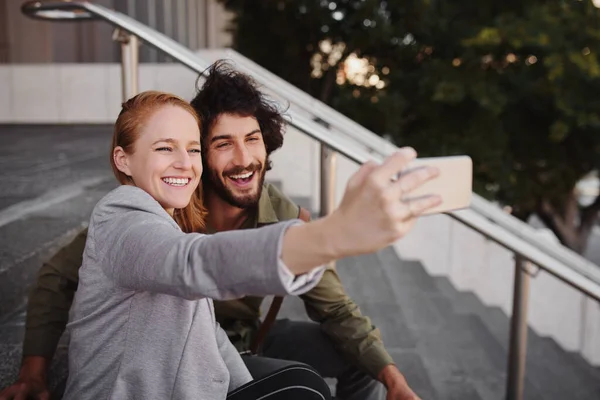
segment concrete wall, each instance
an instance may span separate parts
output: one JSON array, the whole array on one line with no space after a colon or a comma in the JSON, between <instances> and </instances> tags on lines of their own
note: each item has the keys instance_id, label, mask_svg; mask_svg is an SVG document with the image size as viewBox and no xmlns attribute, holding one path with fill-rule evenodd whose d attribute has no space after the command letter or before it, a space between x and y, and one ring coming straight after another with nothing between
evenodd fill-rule
<instances>
[{"instance_id":1,"label":"concrete wall","mask_svg":"<svg viewBox=\"0 0 600 400\"><path fill-rule=\"evenodd\" d=\"M122 100L121 93L121 73L119 64L9 64L0 66L0 123L113 123L118 114ZM140 90L156 89L174 93L190 100L194 93L196 74L183 66L172 64L141 64L140 69Z\"/></svg>"}]
</instances>

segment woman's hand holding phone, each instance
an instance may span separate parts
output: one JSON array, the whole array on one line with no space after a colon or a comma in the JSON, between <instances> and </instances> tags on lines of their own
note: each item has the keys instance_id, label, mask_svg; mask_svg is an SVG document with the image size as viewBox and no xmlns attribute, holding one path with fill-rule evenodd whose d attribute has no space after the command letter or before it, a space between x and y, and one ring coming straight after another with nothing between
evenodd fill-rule
<instances>
[{"instance_id":1,"label":"woman's hand holding phone","mask_svg":"<svg viewBox=\"0 0 600 400\"><path fill-rule=\"evenodd\" d=\"M403 237L413 226L417 217L430 209L440 205L442 199L434 194L403 200L413 191L440 174L436 167L425 166L403 173L396 179L399 172L405 170L418 154L411 148L402 148L396 153L390 156L380 165L370 162L363 165L350 179L339 207L328 217L333 227L332 232L335 241L336 253L346 256L372 252L384 247Z\"/></svg>"},{"instance_id":2,"label":"woman's hand holding phone","mask_svg":"<svg viewBox=\"0 0 600 400\"><path fill-rule=\"evenodd\" d=\"M284 238L281 256L283 261L295 275L304 273L319 265L344 257L374 252L404 237L414 225L419 216L467 207L471 199L472 163L469 157L445 157L416 160L417 155L414 149L407 147L388 157L379 165L373 162L365 163L350 179L339 207L330 215L307 224L290 227Z\"/></svg>"}]
</instances>

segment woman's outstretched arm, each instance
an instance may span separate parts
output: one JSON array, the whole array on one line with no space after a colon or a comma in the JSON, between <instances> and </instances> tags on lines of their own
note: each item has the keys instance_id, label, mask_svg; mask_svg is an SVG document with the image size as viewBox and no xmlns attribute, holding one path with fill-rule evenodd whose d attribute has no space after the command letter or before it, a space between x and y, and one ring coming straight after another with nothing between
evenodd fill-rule
<instances>
[{"instance_id":1,"label":"woman's outstretched arm","mask_svg":"<svg viewBox=\"0 0 600 400\"><path fill-rule=\"evenodd\" d=\"M378 250L403 237L413 226L417 217L427 210L440 204L441 199L437 196L425 197L408 202L401 201L403 196L439 174L434 168L421 168L394 179L416 156L416 152L410 148L405 148L386 159L383 164L365 163L350 179L340 205L331 215L307 224L290 227L284 237L282 249L282 260L292 273L299 274L305 273L316 266L325 264L333 260L349 256L368 253Z\"/></svg>"},{"instance_id":2,"label":"woman's outstretched arm","mask_svg":"<svg viewBox=\"0 0 600 400\"><path fill-rule=\"evenodd\" d=\"M95 208L89 228L83 267L98 265L106 276L122 288L168 294L189 299L207 297L217 299L231 299L246 295L297 294L307 291L320 279L319 273L309 275L312 279L294 279L294 275L286 270L280 259L282 242L285 231L299 221L290 221L258 229L226 232L209 235L183 233L169 214L144 190L132 186L121 186L102 199Z\"/></svg>"}]
</instances>

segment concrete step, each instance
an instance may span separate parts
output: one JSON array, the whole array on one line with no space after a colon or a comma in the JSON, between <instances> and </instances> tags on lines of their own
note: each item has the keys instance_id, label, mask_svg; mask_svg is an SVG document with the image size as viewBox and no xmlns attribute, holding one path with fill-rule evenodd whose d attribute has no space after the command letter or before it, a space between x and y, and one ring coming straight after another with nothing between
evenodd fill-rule
<instances>
[{"instance_id":1,"label":"concrete step","mask_svg":"<svg viewBox=\"0 0 600 400\"><path fill-rule=\"evenodd\" d=\"M3 189L0 195L0 210L24 201L35 199L42 194L62 186L90 179L106 173L110 173L110 168L108 155L113 126L108 125L0 125L0 135L3 144L0 148L0 183Z\"/></svg>"},{"instance_id":2,"label":"concrete step","mask_svg":"<svg viewBox=\"0 0 600 400\"><path fill-rule=\"evenodd\" d=\"M0 237L2 237L2 250L0 254L0 318L21 308L25 303L27 294L31 284L35 281L35 276L43 262L60 248L69 242L76 233L80 231L89 220L90 213L99 199L117 185L114 179L108 174L99 179L97 184L88 188L61 202L48 206L44 204L19 218L5 225L0 225ZM0 212L0 219L7 213ZM58 192L64 193L58 188Z\"/></svg>"},{"instance_id":3,"label":"concrete step","mask_svg":"<svg viewBox=\"0 0 600 400\"><path fill-rule=\"evenodd\" d=\"M485 350L491 362L498 371L498 376L502 378L500 394L505 395L507 372L507 362L508 354L506 348L498 340L497 336L491 333L487 325L483 323L480 317L472 314L466 314L470 316L468 323L472 326L470 330L478 342ZM530 400L542 400L546 399L544 392L537 387L532 380L526 377L524 392L524 398Z\"/></svg>"},{"instance_id":4,"label":"concrete step","mask_svg":"<svg viewBox=\"0 0 600 400\"><path fill-rule=\"evenodd\" d=\"M24 312L27 293L43 261L68 242L89 220L90 213L97 201L116 185L108 160L108 150L113 126L103 125L31 125L0 125L0 136L4 144L0 149L0 185L4 188L0 196L0 361L0 388L12 383L16 377L20 363L24 324ZM64 375L66 364L64 350L59 350L49 374L50 388L57 383L57 376Z\"/></svg>"},{"instance_id":5,"label":"concrete step","mask_svg":"<svg viewBox=\"0 0 600 400\"><path fill-rule=\"evenodd\" d=\"M572 398L585 399L600 399L600 369L591 367L589 363L578 354L563 350L553 339L546 337L539 337L540 346L540 350L544 352L543 356L555 375L563 375L571 382L573 389Z\"/></svg>"},{"instance_id":6,"label":"concrete step","mask_svg":"<svg viewBox=\"0 0 600 400\"><path fill-rule=\"evenodd\" d=\"M45 259L70 240L73 234L88 222L91 210L98 200L116 184L110 168L108 157L112 127L108 125L0 125L0 135L4 144L0 149L0 184L3 188L0 199L0 320L22 307L29 287L34 280L37 271Z\"/></svg>"},{"instance_id":7,"label":"concrete step","mask_svg":"<svg viewBox=\"0 0 600 400\"><path fill-rule=\"evenodd\" d=\"M25 319L25 311L24 308L7 316L0 320L0 360L3 360L0 363L0 389L11 384L16 379L21 358Z\"/></svg>"},{"instance_id":8,"label":"concrete step","mask_svg":"<svg viewBox=\"0 0 600 400\"><path fill-rule=\"evenodd\" d=\"M593 368L579 356L579 361L559 346L554 340L537 335L533 330L528 329L528 337L526 371L526 386L525 390L526 398L540 397L546 399L559 399L563 398L582 399L596 398L590 397L590 393L597 397L599 392L600 380L597 375L597 369ZM478 317L487 330L501 347L505 355L503 363L505 369L508 346L510 320L504 312L496 307L485 307L472 292L460 292L456 290L446 277L435 278L436 285L449 299L455 312L459 314L474 315ZM498 350L493 351L498 354Z\"/></svg>"},{"instance_id":9,"label":"concrete step","mask_svg":"<svg viewBox=\"0 0 600 400\"><path fill-rule=\"evenodd\" d=\"M496 399L500 397L504 387L503 371L494 363L485 346L479 340L479 336L473 332L472 316L456 314L449 305L448 299L439 291L434 281L426 272L420 263L412 261L400 261L391 249L378 253L379 258L385 261L383 267L388 281L392 285L397 302L401 306L409 326L415 333L417 340L417 352L423 359L424 365L439 398Z\"/></svg>"},{"instance_id":10,"label":"concrete step","mask_svg":"<svg viewBox=\"0 0 600 400\"><path fill-rule=\"evenodd\" d=\"M107 175L107 179L64 201L45 208L41 207L4 226L0 226L0 234L3 238L2 243L0 282L0 310L2 317L0 323L0 388L10 385L16 378L20 362L24 328L24 312L27 294L42 263L57 250L68 243L72 238L88 222L90 213L97 201L116 185L112 176ZM49 387L53 388L65 374L67 366L65 342L62 347L57 353L49 373Z\"/></svg>"},{"instance_id":11,"label":"concrete step","mask_svg":"<svg viewBox=\"0 0 600 400\"><path fill-rule=\"evenodd\" d=\"M17 379L20 364L22 356L22 345L24 337L24 332L26 312L24 308L0 321L0 361L0 389L10 385ZM58 347L48 372L48 386L51 393L57 386L65 381L68 369L67 349L68 345L68 338L66 334L61 339Z\"/></svg>"},{"instance_id":12,"label":"concrete step","mask_svg":"<svg viewBox=\"0 0 600 400\"><path fill-rule=\"evenodd\" d=\"M567 363L580 371L586 375L591 381L595 383L594 387L597 389L598 385L600 385L600 367L592 367L589 362L582 357L579 353L567 351L564 351L563 355L564 354L567 359ZM542 340L550 342L547 344L553 347L557 347L560 352L564 350L553 340L549 338L542 338Z\"/></svg>"}]
</instances>

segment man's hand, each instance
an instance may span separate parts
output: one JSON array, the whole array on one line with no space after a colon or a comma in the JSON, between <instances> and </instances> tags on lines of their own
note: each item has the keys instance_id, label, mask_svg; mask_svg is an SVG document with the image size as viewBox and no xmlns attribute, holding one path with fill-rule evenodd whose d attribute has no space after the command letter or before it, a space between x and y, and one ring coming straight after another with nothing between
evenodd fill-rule
<instances>
[{"instance_id":1,"label":"man's hand","mask_svg":"<svg viewBox=\"0 0 600 400\"><path fill-rule=\"evenodd\" d=\"M421 400L409 387L404 377L395 365L387 365L380 373L378 378L386 387L388 392L387 393L386 400Z\"/></svg>"},{"instance_id":2,"label":"man's hand","mask_svg":"<svg viewBox=\"0 0 600 400\"><path fill-rule=\"evenodd\" d=\"M18 379L14 384L6 388L0 392L0 400L25 400L31 398L38 400L49 400L50 396L47 388L46 375L46 371L48 363L45 358L36 356L24 357Z\"/></svg>"}]
</instances>

